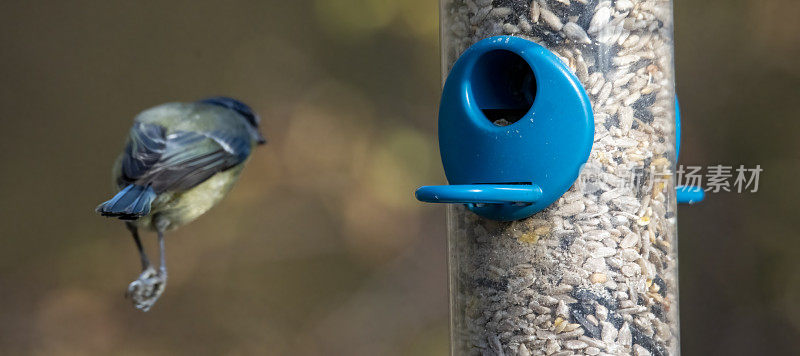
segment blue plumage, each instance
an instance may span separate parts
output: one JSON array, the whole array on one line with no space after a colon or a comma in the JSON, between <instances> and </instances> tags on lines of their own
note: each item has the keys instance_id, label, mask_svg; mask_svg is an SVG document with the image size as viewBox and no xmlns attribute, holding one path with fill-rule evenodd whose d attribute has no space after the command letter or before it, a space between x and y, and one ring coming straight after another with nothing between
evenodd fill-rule
<instances>
[{"instance_id":1,"label":"blue plumage","mask_svg":"<svg viewBox=\"0 0 800 356\"><path fill-rule=\"evenodd\" d=\"M112 217L116 217L122 220L135 220L150 213L152 202L157 196L154 190L149 186L139 186L131 184L126 187L118 193L111 199L99 205L96 210L103 216Z\"/></svg>"},{"instance_id":2,"label":"blue plumage","mask_svg":"<svg viewBox=\"0 0 800 356\"><path fill-rule=\"evenodd\" d=\"M121 187L133 184L152 187L158 194L169 191L183 191L191 188L220 172L244 162L250 154L251 148L250 138L246 130L242 129L238 131L227 128L210 131L173 130L169 135L166 130L159 130L160 125L154 124L136 123L131 131L129 143L121 160L121 171L116 183Z\"/></svg>"},{"instance_id":3,"label":"blue plumage","mask_svg":"<svg viewBox=\"0 0 800 356\"><path fill-rule=\"evenodd\" d=\"M224 107L235 111L241 115L254 127L258 127L260 119L252 110L249 106L235 99L221 96L212 97L198 101L201 103L209 104Z\"/></svg>"}]
</instances>

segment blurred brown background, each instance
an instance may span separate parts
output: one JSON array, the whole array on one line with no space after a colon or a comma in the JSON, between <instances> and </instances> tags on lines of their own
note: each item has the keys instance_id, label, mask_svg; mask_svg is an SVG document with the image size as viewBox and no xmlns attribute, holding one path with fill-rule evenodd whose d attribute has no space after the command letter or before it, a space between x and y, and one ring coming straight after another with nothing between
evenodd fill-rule
<instances>
[{"instance_id":1,"label":"blurred brown background","mask_svg":"<svg viewBox=\"0 0 800 356\"><path fill-rule=\"evenodd\" d=\"M448 349L444 208L415 203L411 194L416 185L444 182L436 148L435 121L440 83L436 0L308 0L300 1L177 1L159 2L59 1L3 2L0 6L0 161L3 173L0 177L0 354L96 354L443 355ZM677 74L684 119L683 165L762 165L761 188L757 194L715 194L700 205L680 208L682 342L684 355L794 354L800 351L800 220L797 216L800 168L800 122L796 114L800 84L799 2L792 0L713 0L676 3ZM166 293L149 314L138 312L122 297L125 286L139 274L136 250L122 224L96 216L92 209L111 194L109 170L135 113L165 101L190 101L217 93L239 97L260 112L270 144L257 150L237 187L223 203L201 219L168 236L170 279Z\"/></svg>"}]
</instances>

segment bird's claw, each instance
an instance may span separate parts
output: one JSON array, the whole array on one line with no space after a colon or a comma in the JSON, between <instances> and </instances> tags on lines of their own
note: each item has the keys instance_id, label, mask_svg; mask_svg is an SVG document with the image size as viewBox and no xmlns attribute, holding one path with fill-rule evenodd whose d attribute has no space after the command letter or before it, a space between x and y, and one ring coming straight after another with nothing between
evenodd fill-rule
<instances>
[{"instance_id":1,"label":"bird's claw","mask_svg":"<svg viewBox=\"0 0 800 356\"><path fill-rule=\"evenodd\" d=\"M141 273L137 279L129 284L126 294L126 297L130 298L136 308L145 312L149 310L154 305L165 289L167 280L166 271L157 272L154 268L148 267Z\"/></svg>"}]
</instances>

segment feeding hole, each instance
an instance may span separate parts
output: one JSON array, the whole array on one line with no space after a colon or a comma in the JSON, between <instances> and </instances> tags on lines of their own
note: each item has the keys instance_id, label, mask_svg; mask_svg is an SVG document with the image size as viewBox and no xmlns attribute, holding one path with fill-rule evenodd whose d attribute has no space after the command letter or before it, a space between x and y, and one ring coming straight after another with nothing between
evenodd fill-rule
<instances>
[{"instance_id":1,"label":"feeding hole","mask_svg":"<svg viewBox=\"0 0 800 356\"><path fill-rule=\"evenodd\" d=\"M528 113L533 103L537 88L534 74L529 64L519 55L507 50L495 50L483 54L476 63L471 78L471 87L476 103L487 119L498 126L505 126L515 123Z\"/></svg>"}]
</instances>

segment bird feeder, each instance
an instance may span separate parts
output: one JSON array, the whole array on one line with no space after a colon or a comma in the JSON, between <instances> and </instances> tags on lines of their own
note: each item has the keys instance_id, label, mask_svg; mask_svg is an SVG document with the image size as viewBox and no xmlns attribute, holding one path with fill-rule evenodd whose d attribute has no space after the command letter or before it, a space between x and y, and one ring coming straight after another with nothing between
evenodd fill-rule
<instances>
[{"instance_id":1,"label":"bird feeder","mask_svg":"<svg viewBox=\"0 0 800 356\"><path fill-rule=\"evenodd\" d=\"M530 355L611 354L670 355L679 353L678 290L675 166L676 162L676 125L673 71L672 2L668 0L523 0L441 0L441 22L444 86L439 115L439 146L449 185L419 188L417 198L430 202L451 203L447 213L451 320L451 352L455 355Z\"/></svg>"}]
</instances>

